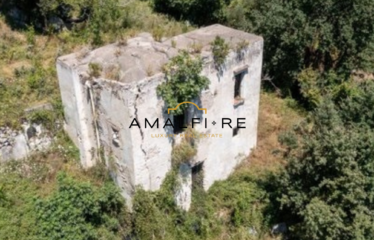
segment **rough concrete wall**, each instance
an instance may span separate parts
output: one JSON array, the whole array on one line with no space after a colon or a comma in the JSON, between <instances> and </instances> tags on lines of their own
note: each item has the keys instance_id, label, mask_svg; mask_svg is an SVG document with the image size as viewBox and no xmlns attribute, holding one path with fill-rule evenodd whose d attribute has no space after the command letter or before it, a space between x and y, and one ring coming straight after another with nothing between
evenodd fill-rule
<instances>
[{"instance_id":1,"label":"rough concrete wall","mask_svg":"<svg viewBox=\"0 0 374 240\"><path fill-rule=\"evenodd\" d=\"M112 176L117 185L121 188L122 192L121 192L127 201L127 205L131 207L131 198L135 190L134 169L134 162L136 159L133 155L133 149L140 146L133 146L133 139L129 127L130 124L129 101L131 97L128 93L129 87L122 84L114 84L108 81L102 80L98 80L93 85L93 95L95 103L95 108L97 120L98 133L100 137L100 142L101 146L104 151L107 160L107 164L111 171Z\"/></svg>"},{"instance_id":2,"label":"rough concrete wall","mask_svg":"<svg viewBox=\"0 0 374 240\"><path fill-rule=\"evenodd\" d=\"M236 53L232 51L228 57L221 73L217 72L213 64L207 64L202 74L206 76L212 81L208 90L204 91L199 99L195 101L201 106L208 109L208 113L202 115L201 111L196 111L195 116L202 117L202 123L207 117L208 125L208 129L204 129L203 125L199 125L196 130L201 133L222 134L222 138L217 139L211 138L202 138L198 146L198 153L194 160L196 162L203 162L204 176L204 188L207 189L217 180L225 179L244 158L249 155L251 149L256 146L258 113L261 80L262 58L262 53L263 41L259 41L249 45L242 53L240 59ZM248 64L248 68L245 74L241 86L241 96L244 100L244 103L234 108L234 96L235 76L234 71ZM238 135L233 136L233 128L237 127L237 118L246 118L246 129L240 129ZM231 129L226 125L222 130L222 118L232 118ZM211 121L215 121L217 124L213 126Z\"/></svg>"},{"instance_id":3,"label":"rough concrete wall","mask_svg":"<svg viewBox=\"0 0 374 240\"><path fill-rule=\"evenodd\" d=\"M64 107L64 113L65 117L64 128L67 133L76 146L79 146L78 135L79 137L79 124L78 119L77 100L75 96L75 90L73 86L73 82L72 69L64 64L59 62L57 64L57 70L59 82L60 91L62 100Z\"/></svg>"},{"instance_id":4,"label":"rough concrete wall","mask_svg":"<svg viewBox=\"0 0 374 240\"><path fill-rule=\"evenodd\" d=\"M92 84L96 115L98 120L97 124L101 147L103 148L108 161L108 166L111 168L113 177L118 185L122 190L122 194L127 200L129 206L131 206L131 198L137 185L141 186L146 190L158 190L171 167L171 159L172 138L155 138L156 135L173 133L171 128L163 129L163 125L166 120L167 115L163 106L164 102L156 95L156 89L162 80L164 75L160 74L153 77L137 83L127 84L103 80L97 80ZM152 126L157 117L159 120L159 128L145 128L145 118L147 118ZM133 119L137 119L141 128L135 127L130 128Z\"/></svg>"},{"instance_id":5,"label":"rough concrete wall","mask_svg":"<svg viewBox=\"0 0 374 240\"><path fill-rule=\"evenodd\" d=\"M69 67L59 60L57 63L57 70L62 100L64 106L65 120L65 129L68 134L75 144L79 147L82 166L88 168L96 164L97 144L91 107L90 99L87 88L85 85L85 80L80 76L77 73L73 68Z\"/></svg>"}]
</instances>

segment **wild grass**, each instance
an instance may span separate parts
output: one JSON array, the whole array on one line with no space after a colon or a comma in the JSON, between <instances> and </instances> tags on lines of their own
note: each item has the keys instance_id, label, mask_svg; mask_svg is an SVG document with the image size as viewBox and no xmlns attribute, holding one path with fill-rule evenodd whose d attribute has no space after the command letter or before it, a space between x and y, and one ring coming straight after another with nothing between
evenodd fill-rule
<instances>
[{"instance_id":1,"label":"wild grass","mask_svg":"<svg viewBox=\"0 0 374 240\"><path fill-rule=\"evenodd\" d=\"M259 111L258 130L257 134L258 138L257 146L252 153L242 165L238 169L244 170L256 168L256 171L260 169L264 170L277 169L283 162L281 155L277 154L282 147L278 140L278 135L292 128L296 124L303 120L306 113L303 109L298 106L295 102L290 99L281 99L273 93L262 92L261 94Z\"/></svg>"}]
</instances>

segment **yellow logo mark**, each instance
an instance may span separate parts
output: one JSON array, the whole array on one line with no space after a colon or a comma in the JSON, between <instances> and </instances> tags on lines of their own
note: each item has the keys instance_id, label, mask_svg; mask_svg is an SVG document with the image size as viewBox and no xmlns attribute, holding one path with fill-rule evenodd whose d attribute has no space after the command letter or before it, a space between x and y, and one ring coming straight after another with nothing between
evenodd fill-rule
<instances>
[{"instance_id":1,"label":"yellow logo mark","mask_svg":"<svg viewBox=\"0 0 374 240\"><path fill-rule=\"evenodd\" d=\"M185 104L187 103L192 104L197 107L198 110L202 110L206 112L204 113L207 114L207 109L205 108L199 108L198 105L192 102L181 102L183 103L179 103L175 108L168 108L168 114L170 114L170 111L173 110L177 110L180 105Z\"/></svg>"}]
</instances>

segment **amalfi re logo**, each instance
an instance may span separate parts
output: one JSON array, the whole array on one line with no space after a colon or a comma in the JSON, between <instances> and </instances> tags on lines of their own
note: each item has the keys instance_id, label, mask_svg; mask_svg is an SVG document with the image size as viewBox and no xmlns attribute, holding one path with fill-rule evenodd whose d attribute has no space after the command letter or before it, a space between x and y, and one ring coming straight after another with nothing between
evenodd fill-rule
<instances>
[{"instance_id":1,"label":"amalfi re logo","mask_svg":"<svg viewBox=\"0 0 374 240\"><path fill-rule=\"evenodd\" d=\"M168 114L170 114L170 111L175 110L177 110L179 107L180 106L183 104L191 104L195 106L197 106L195 107L199 110L205 111L205 114L207 114L207 109L205 108L199 108L197 104L190 102L181 102L183 103L179 103L175 108L168 108Z\"/></svg>"},{"instance_id":2,"label":"amalfi re logo","mask_svg":"<svg viewBox=\"0 0 374 240\"><path fill-rule=\"evenodd\" d=\"M162 128L171 127L174 129L174 134L162 134L161 138L162 137L172 137L177 134L181 134L183 129L187 129L187 124L193 128L198 124L201 124L200 118L191 118L191 120L186 123L184 115L178 115L174 117L173 121L168 117L162 127ZM207 108L201 108L196 104L192 102L183 102L178 104L175 108L168 108L168 114L170 115L172 111L177 110L181 105L186 104L191 104L195 106L199 111L204 111L207 115ZM145 129L149 128L153 129L155 126L157 129L161 126L158 118L152 123L146 117L144 120L144 127ZM233 129L234 124L231 118L221 118L221 126L223 130L226 127ZM237 118L236 125L236 129L234 126L234 132L240 129L245 128L245 118ZM138 121L135 117L130 124L129 128L135 127L142 128ZM222 138L222 134L203 134L199 137L215 137ZM208 119L204 118L203 124L205 129L208 128ZM217 123L214 119L211 123L211 126L215 126Z\"/></svg>"}]
</instances>

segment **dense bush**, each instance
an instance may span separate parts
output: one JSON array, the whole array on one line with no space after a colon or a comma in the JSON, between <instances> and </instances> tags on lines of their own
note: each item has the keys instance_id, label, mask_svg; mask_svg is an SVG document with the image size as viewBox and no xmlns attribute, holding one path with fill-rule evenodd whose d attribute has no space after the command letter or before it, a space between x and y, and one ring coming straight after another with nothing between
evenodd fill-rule
<instances>
[{"instance_id":1,"label":"dense bush","mask_svg":"<svg viewBox=\"0 0 374 240\"><path fill-rule=\"evenodd\" d=\"M50 177L51 171L44 161L35 165L30 162L15 162L0 166L4 170L0 174L0 239L30 239L34 240L49 239L122 239L129 237L139 239L215 239L226 234L230 235L235 239L250 239L247 231L248 227L254 228L260 237L267 232L268 221L263 217L263 211L267 204L267 195L256 182L257 178L249 173L235 175L226 181L215 183L207 193L201 187L193 189L193 199L190 211L186 212L177 207L174 196L180 186L176 171L171 171L165 179L159 191L151 192L138 188L133 199L133 209L131 213L125 210L123 199L110 179L103 180L92 171L76 173L79 178L62 173L58 174L56 181ZM105 173L105 168L100 168L101 174ZM85 180L88 175L92 183ZM100 187L93 183L98 181ZM28 168L24 169L26 163Z\"/></svg>"},{"instance_id":2,"label":"dense bush","mask_svg":"<svg viewBox=\"0 0 374 240\"><path fill-rule=\"evenodd\" d=\"M340 240L363 239L372 239L374 235L373 227L374 221L373 195L374 189L373 185L374 177L374 150L373 112L374 86L372 82L360 84L355 91L359 94L337 100L335 105L331 100L325 100L312 114L310 123L303 124L296 128L296 136L289 135L281 140L289 145L286 155L289 162L284 171L279 177L280 188L282 192L280 199L284 212L291 215L291 228L294 239L335 239Z\"/></svg>"},{"instance_id":3,"label":"dense bush","mask_svg":"<svg viewBox=\"0 0 374 240\"><path fill-rule=\"evenodd\" d=\"M126 236L127 213L125 211L124 202L122 197L112 183L99 189L88 183L77 182L63 174L58 175L58 191L48 198L37 200L36 204L37 226L38 224L37 232L42 238L49 239L121 239Z\"/></svg>"},{"instance_id":4,"label":"dense bush","mask_svg":"<svg viewBox=\"0 0 374 240\"><path fill-rule=\"evenodd\" d=\"M178 186L177 179L175 174L169 174L165 180L159 192L148 192L141 189L137 189L134 200L133 226L134 235L142 239L203 239L220 239L220 236L225 236L224 233L229 234L234 239L252 239L248 232L248 228L253 229L257 234L258 239L262 239L268 230L268 221L264 217L263 213L267 203L267 194L255 183L258 179L249 173L235 175L226 181L216 182L207 193L202 188L198 189L194 188L192 194L193 194L192 205L188 213L181 210L175 205L174 196Z\"/></svg>"},{"instance_id":5,"label":"dense bush","mask_svg":"<svg viewBox=\"0 0 374 240\"><path fill-rule=\"evenodd\" d=\"M24 170L26 162L21 163L10 163L6 165L1 165L3 171L0 175L0 239L35 239L35 240L46 239L122 239L129 234L131 227L131 222L130 215L125 210L124 201L117 188L111 183L105 184L101 187L97 187L90 183L81 180L73 179L62 173L58 175L57 189L52 191L48 197L41 197L37 179L40 178L44 170L50 171L45 163L32 164L31 160L26 164L31 164L28 170ZM39 165L48 169L36 169Z\"/></svg>"}]
</instances>

